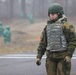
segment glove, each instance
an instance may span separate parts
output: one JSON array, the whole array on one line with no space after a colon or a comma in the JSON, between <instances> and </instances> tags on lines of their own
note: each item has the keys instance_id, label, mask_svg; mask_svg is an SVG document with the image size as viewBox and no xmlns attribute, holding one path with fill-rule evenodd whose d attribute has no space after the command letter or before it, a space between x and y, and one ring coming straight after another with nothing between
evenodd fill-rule
<instances>
[{"instance_id":1,"label":"glove","mask_svg":"<svg viewBox=\"0 0 76 75\"><path fill-rule=\"evenodd\" d=\"M66 63L72 62L71 61L71 57L67 56L66 56L64 60Z\"/></svg>"},{"instance_id":2,"label":"glove","mask_svg":"<svg viewBox=\"0 0 76 75\"><path fill-rule=\"evenodd\" d=\"M41 64L41 60L38 58L37 57L36 64L36 65L40 66Z\"/></svg>"}]
</instances>

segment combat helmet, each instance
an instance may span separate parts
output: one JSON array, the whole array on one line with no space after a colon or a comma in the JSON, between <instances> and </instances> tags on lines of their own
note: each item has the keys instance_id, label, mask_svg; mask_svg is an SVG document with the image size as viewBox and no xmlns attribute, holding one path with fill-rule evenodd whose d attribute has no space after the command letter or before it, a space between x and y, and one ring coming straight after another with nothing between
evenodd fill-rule
<instances>
[{"instance_id":1,"label":"combat helmet","mask_svg":"<svg viewBox=\"0 0 76 75\"><path fill-rule=\"evenodd\" d=\"M7 30L10 30L10 26L8 24L6 27Z\"/></svg>"},{"instance_id":2,"label":"combat helmet","mask_svg":"<svg viewBox=\"0 0 76 75\"><path fill-rule=\"evenodd\" d=\"M54 3L50 5L48 9L48 15L49 17L50 13L58 13L62 15L63 14L64 14L63 8L61 4L57 3Z\"/></svg>"}]
</instances>

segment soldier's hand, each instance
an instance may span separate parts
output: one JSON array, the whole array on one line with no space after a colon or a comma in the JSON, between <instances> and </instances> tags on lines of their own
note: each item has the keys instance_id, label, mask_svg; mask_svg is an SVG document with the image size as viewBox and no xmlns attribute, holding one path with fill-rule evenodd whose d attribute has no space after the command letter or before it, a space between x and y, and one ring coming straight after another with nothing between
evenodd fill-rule
<instances>
[{"instance_id":1,"label":"soldier's hand","mask_svg":"<svg viewBox=\"0 0 76 75\"><path fill-rule=\"evenodd\" d=\"M36 60L36 65L40 66L41 64L41 60L39 59Z\"/></svg>"},{"instance_id":2,"label":"soldier's hand","mask_svg":"<svg viewBox=\"0 0 76 75\"><path fill-rule=\"evenodd\" d=\"M64 60L67 64L68 63L71 62L71 58L68 56L66 56Z\"/></svg>"}]
</instances>

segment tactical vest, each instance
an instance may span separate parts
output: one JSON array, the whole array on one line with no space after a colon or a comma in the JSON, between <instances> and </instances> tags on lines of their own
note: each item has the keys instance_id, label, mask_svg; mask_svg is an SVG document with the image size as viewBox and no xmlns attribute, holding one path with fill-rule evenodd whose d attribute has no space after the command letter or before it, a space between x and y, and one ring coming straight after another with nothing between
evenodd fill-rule
<instances>
[{"instance_id":1,"label":"tactical vest","mask_svg":"<svg viewBox=\"0 0 76 75\"><path fill-rule=\"evenodd\" d=\"M58 51L63 51L67 49L67 44L66 39L63 32L62 27L63 23L56 23L58 22L52 24L48 24L46 28L47 38L47 45L46 50L50 50L50 52L52 52L55 51L53 52Z\"/></svg>"}]
</instances>

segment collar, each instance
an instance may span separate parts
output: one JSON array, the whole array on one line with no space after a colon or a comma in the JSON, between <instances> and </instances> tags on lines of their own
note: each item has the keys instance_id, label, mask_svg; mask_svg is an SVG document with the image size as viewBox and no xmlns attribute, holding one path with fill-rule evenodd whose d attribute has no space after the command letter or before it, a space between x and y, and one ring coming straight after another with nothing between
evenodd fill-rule
<instances>
[{"instance_id":1,"label":"collar","mask_svg":"<svg viewBox=\"0 0 76 75\"><path fill-rule=\"evenodd\" d=\"M58 22L62 23L67 22L67 17L65 15L61 15L63 16L56 21L52 21L52 20L47 21L47 24L51 24L52 23Z\"/></svg>"},{"instance_id":2,"label":"collar","mask_svg":"<svg viewBox=\"0 0 76 75\"><path fill-rule=\"evenodd\" d=\"M59 22L61 23L64 22L62 23L67 22L67 17L65 15L61 15L63 16L55 22Z\"/></svg>"}]
</instances>

